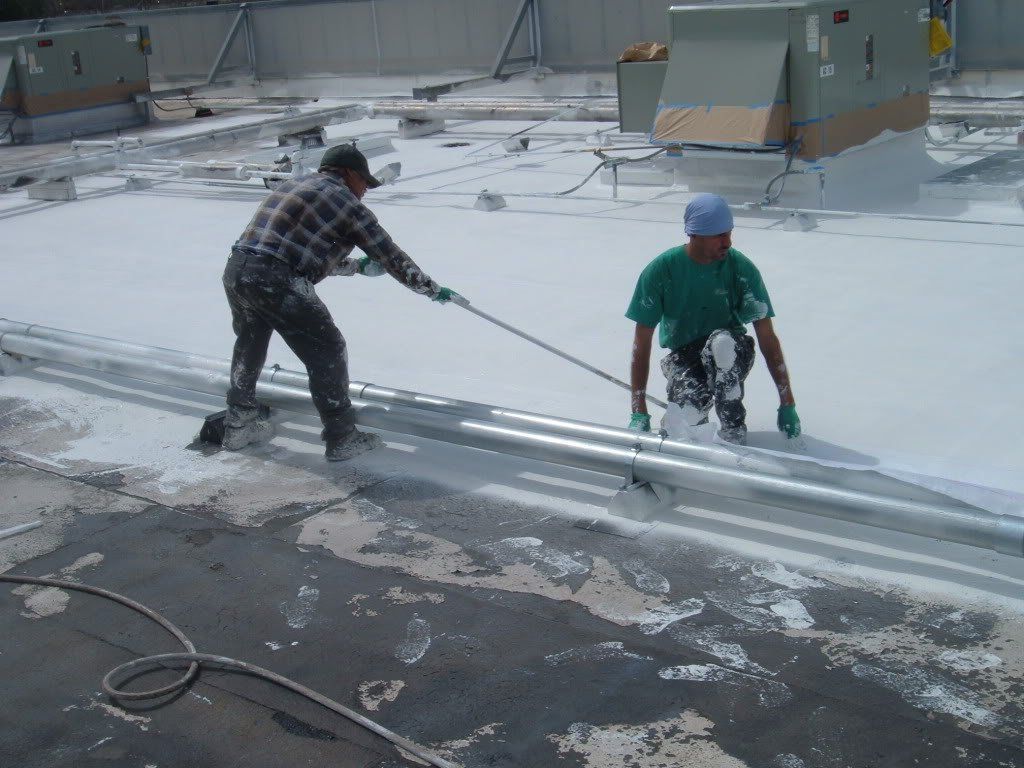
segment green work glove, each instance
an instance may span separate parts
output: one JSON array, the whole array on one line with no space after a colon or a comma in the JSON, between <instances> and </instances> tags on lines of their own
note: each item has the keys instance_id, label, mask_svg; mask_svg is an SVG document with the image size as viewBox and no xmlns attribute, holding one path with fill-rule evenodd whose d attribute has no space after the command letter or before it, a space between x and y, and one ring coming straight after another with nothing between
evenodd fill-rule
<instances>
[{"instance_id":1,"label":"green work glove","mask_svg":"<svg viewBox=\"0 0 1024 768\"><path fill-rule=\"evenodd\" d=\"M777 424L779 431L785 433L787 437L791 439L798 437L801 433L801 425L799 417L796 410L795 405L779 406L778 413Z\"/></svg>"},{"instance_id":2,"label":"green work glove","mask_svg":"<svg viewBox=\"0 0 1024 768\"><path fill-rule=\"evenodd\" d=\"M632 413L630 422L628 428L633 431L644 432L649 432L651 429L651 418L649 414L635 412Z\"/></svg>"},{"instance_id":3,"label":"green work glove","mask_svg":"<svg viewBox=\"0 0 1024 768\"><path fill-rule=\"evenodd\" d=\"M459 294L452 289L445 287L441 287L437 295L431 298L432 300L444 304L450 301Z\"/></svg>"},{"instance_id":4,"label":"green work glove","mask_svg":"<svg viewBox=\"0 0 1024 768\"><path fill-rule=\"evenodd\" d=\"M364 256L359 259L359 265L358 270L359 274L370 277L382 276L385 272L383 267L379 262L372 259L368 256Z\"/></svg>"}]
</instances>

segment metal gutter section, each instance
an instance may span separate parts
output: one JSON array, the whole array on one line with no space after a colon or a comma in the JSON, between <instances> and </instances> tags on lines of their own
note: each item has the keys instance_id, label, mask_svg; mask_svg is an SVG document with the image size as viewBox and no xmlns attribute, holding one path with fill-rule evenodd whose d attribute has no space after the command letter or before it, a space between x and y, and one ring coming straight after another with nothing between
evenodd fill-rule
<instances>
[{"instance_id":1,"label":"metal gutter section","mask_svg":"<svg viewBox=\"0 0 1024 768\"><path fill-rule=\"evenodd\" d=\"M658 484L680 492L694 491L939 539L1024 557L1024 519L969 508L921 502L839 488L807 480L773 476L647 450L640 450L536 430L530 430L397 404L355 399L356 421L362 425L622 477L631 472L635 480ZM225 394L229 379L225 372L177 366L167 362L85 348L0 329L0 351L14 355L56 362L217 396ZM307 413L314 411L309 392L283 383L259 381L256 396L273 407Z\"/></svg>"}]
</instances>

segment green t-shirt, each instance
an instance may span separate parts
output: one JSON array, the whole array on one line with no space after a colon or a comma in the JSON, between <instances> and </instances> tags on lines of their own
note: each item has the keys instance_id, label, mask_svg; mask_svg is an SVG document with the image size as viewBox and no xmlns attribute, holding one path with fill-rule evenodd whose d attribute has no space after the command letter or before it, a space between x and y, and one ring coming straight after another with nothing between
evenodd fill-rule
<instances>
[{"instance_id":1,"label":"green t-shirt","mask_svg":"<svg viewBox=\"0 0 1024 768\"><path fill-rule=\"evenodd\" d=\"M661 347L672 350L724 328L743 333L745 324L774 316L770 299L759 271L753 263L736 249L730 248L725 259L709 265L700 265L688 257L685 245L667 250L652 261L640 275L632 300L626 312L627 318L648 327L660 326L659 339Z\"/></svg>"}]
</instances>

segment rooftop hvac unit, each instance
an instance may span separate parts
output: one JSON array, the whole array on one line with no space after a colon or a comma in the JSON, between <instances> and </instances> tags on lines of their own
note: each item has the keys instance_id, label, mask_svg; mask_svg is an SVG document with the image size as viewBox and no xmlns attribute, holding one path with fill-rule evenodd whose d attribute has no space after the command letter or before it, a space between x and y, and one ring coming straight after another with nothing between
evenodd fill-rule
<instances>
[{"instance_id":1,"label":"rooftop hvac unit","mask_svg":"<svg viewBox=\"0 0 1024 768\"><path fill-rule=\"evenodd\" d=\"M148 120L148 106L135 102L135 95L150 92L146 56L150 52L147 27L118 25L4 38L0 41L0 121L7 119L12 140L17 143L35 143L142 125Z\"/></svg>"},{"instance_id":2,"label":"rooftop hvac unit","mask_svg":"<svg viewBox=\"0 0 1024 768\"><path fill-rule=\"evenodd\" d=\"M927 0L784 0L780 2L712 2L674 6L669 9L671 44L668 62L619 63L619 85L624 131L648 131L654 144L707 144L731 147L783 147L799 142L799 156L807 161L830 156L871 141L887 131L899 133L926 126L929 116L929 5Z\"/></svg>"}]
</instances>

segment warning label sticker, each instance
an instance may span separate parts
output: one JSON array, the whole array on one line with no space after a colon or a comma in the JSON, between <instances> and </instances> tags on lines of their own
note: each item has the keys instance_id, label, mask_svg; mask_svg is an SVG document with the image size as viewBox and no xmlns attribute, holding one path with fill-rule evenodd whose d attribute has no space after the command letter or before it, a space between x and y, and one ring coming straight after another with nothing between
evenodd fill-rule
<instances>
[{"instance_id":1,"label":"warning label sticker","mask_svg":"<svg viewBox=\"0 0 1024 768\"><path fill-rule=\"evenodd\" d=\"M806 19L806 30L807 52L818 52L820 44L819 40L820 36L820 15L808 15Z\"/></svg>"}]
</instances>

